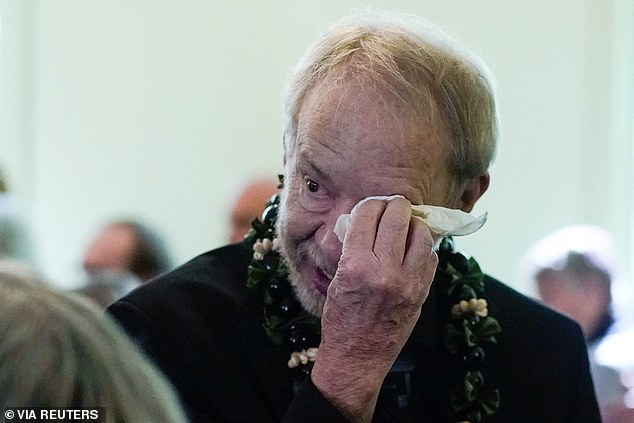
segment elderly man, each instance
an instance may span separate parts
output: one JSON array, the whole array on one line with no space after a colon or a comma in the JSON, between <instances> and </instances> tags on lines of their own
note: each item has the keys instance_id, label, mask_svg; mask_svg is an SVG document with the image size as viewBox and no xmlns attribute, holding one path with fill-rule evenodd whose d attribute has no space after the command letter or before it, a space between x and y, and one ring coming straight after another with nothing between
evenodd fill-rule
<instances>
[{"instance_id":1,"label":"elderly man","mask_svg":"<svg viewBox=\"0 0 634 423\"><path fill-rule=\"evenodd\" d=\"M443 34L413 17L391 16L355 16L335 26L314 44L295 68L286 93L284 140L284 173L281 200L273 200L245 242L206 253L150 285L142 287L109 309L172 380L193 421L298 422L441 422L448 421L547 422L599 421L583 337L576 323L520 295L481 272L476 262L454 251L452 238L434 241L444 233L429 222L432 211L413 212L412 205L428 204L469 212L489 185L488 167L494 153L497 133L495 101L485 66ZM347 231L334 231L338 221L349 213Z\"/></svg>"}]
</instances>

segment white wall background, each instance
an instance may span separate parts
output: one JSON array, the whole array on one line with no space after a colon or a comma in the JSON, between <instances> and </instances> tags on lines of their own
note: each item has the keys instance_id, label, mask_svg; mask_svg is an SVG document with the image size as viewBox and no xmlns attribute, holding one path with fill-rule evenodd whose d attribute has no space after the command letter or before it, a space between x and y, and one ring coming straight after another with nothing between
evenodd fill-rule
<instances>
[{"instance_id":1,"label":"white wall background","mask_svg":"<svg viewBox=\"0 0 634 423\"><path fill-rule=\"evenodd\" d=\"M178 263L222 243L226 235L225 209L231 187L251 173L278 173L281 168L281 119L279 96L286 73L318 31L356 7L397 8L425 16L479 52L491 65L499 81L503 137L490 188L476 211L489 211L490 220L482 231L459 242L490 273L525 291L518 274L518 263L527 246L550 231L570 223L597 223L610 229L622 254L619 261L627 272L632 267L632 64L634 8L630 0L509 0L313 1L273 0L265 2L184 0L0 0L0 93L1 117L0 160L32 236L34 263L56 284L69 287L78 282L80 257L90 234L103 222L115 216L133 216L148 222L164 234Z\"/></svg>"}]
</instances>

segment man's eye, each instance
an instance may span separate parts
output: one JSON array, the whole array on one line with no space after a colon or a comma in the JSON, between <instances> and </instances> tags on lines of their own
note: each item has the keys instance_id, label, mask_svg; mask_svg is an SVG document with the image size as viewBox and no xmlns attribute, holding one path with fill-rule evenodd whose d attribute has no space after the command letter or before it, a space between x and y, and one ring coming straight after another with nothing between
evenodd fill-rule
<instances>
[{"instance_id":1,"label":"man's eye","mask_svg":"<svg viewBox=\"0 0 634 423\"><path fill-rule=\"evenodd\" d=\"M302 205L307 211L318 213L329 209L331 204L331 199L328 193L328 189L309 177L304 176L303 185L301 189L299 198Z\"/></svg>"},{"instance_id":2,"label":"man's eye","mask_svg":"<svg viewBox=\"0 0 634 423\"><path fill-rule=\"evenodd\" d=\"M307 189L311 192L315 193L316 192L318 191L320 187L319 184L312 180L308 179L306 182Z\"/></svg>"}]
</instances>

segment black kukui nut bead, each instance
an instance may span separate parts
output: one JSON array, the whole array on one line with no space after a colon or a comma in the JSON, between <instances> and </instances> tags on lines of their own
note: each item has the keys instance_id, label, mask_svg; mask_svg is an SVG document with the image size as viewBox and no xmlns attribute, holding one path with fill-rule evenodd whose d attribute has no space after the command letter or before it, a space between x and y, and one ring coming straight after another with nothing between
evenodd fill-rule
<instances>
[{"instance_id":1,"label":"black kukui nut bead","mask_svg":"<svg viewBox=\"0 0 634 423\"><path fill-rule=\"evenodd\" d=\"M470 368L482 364L484 361L485 355L484 350L480 347L475 347L466 353L463 357L463 362Z\"/></svg>"},{"instance_id":2,"label":"black kukui nut bead","mask_svg":"<svg viewBox=\"0 0 634 423\"><path fill-rule=\"evenodd\" d=\"M277 304L271 310L273 314L279 317L286 317L284 318L290 317L294 315L298 312L299 307L297 303L293 300L289 298L284 298Z\"/></svg>"},{"instance_id":3,"label":"black kukui nut bead","mask_svg":"<svg viewBox=\"0 0 634 423\"><path fill-rule=\"evenodd\" d=\"M477 316L473 316L467 320L467 322L472 329L475 329L478 325L480 321L480 318Z\"/></svg>"},{"instance_id":4,"label":"black kukui nut bead","mask_svg":"<svg viewBox=\"0 0 634 423\"><path fill-rule=\"evenodd\" d=\"M277 265L279 261L279 258L274 254L266 254L263 259L262 263L266 269L270 271L274 270Z\"/></svg>"},{"instance_id":5,"label":"black kukui nut bead","mask_svg":"<svg viewBox=\"0 0 634 423\"><path fill-rule=\"evenodd\" d=\"M308 339L301 331L297 331L290 334L288 338L288 343L293 346L295 346L300 349L305 349L306 345L307 345Z\"/></svg>"},{"instance_id":6,"label":"black kukui nut bead","mask_svg":"<svg viewBox=\"0 0 634 423\"><path fill-rule=\"evenodd\" d=\"M290 333L288 334L287 339L288 344L292 347L292 349L296 351L308 348L311 341L311 337L306 330L298 329L294 329L296 330L291 329Z\"/></svg>"},{"instance_id":7,"label":"black kukui nut bead","mask_svg":"<svg viewBox=\"0 0 634 423\"><path fill-rule=\"evenodd\" d=\"M318 346L319 342L311 332L306 328L299 328L295 329L292 325L290 330L286 337L287 345L291 347L295 351L299 351L305 349Z\"/></svg>"},{"instance_id":8,"label":"black kukui nut bead","mask_svg":"<svg viewBox=\"0 0 634 423\"><path fill-rule=\"evenodd\" d=\"M276 222L276 218L277 220L278 206L275 204L274 204L267 206L262 215L262 220L265 224L270 225Z\"/></svg>"},{"instance_id":9,"label":"black kukui nut bead","mask_svg":"<svg viewBox=\"0 0 634 423\"><path fill-rule=\"evenodd\" d=\"M285 283L275 278L272 278L267 285L268 294L275 300L280 300L285 297L289 295L290 291L289 286Z\"/></svg>"}]
</instances>

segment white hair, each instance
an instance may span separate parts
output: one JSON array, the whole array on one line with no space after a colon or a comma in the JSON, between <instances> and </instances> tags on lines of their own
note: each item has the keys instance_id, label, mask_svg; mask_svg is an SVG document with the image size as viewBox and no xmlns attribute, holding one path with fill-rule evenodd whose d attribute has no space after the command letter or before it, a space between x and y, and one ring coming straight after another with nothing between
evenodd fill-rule
<instances>
[{"instance_id":1,"label":"white hair","mask_svg":"<svg viewBox=\"0 0 634 423\"><path fill-rule=\"evenodd\" d=\"M305 97L320 81L330 75L344 76L360 83L370 82L395 96L421 119L425 119L445 134L447 145L451 152L449 167L456 183L481 175L487 170L495 155L498 136L498 118L493 77L489 69L482 60L434 25L413 15L398 13L378 13L366 11L353 14L338 22L311 46L301 58L291 73L284 96L284 140L286 153L292 150L295 141L299 114Z\"/></svg>"},{"instance_id":2,"label":"white hair","mask_svg":"<svg viewBox=\"0 0 634 423\"><path fill-rule=\"evenodd\" d=\"M174 392L156 367L149 362L110 318L104 315L89 301L39 285L0 274L0 409L7 407L104 407L106 411L106 422L164 422L185 423L186 419Z\"/></svg>"}]
</instances>

